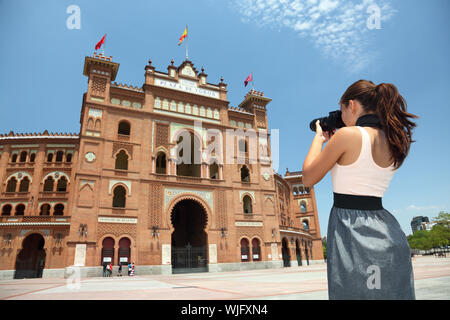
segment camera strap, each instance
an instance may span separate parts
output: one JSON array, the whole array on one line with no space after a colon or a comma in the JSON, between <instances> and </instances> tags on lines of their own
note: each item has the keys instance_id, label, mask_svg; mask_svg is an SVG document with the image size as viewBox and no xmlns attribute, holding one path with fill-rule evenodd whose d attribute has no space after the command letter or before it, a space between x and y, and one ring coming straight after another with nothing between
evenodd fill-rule
<instances>
[{"instance_id":1,"label":"camera strap","mask_svg":"<svg viewBox=\"0 0 450 320\"><path fill-rule=\"evenodd\" d=\"M377 127L381 129L382 127L382 125L378 115L374 114L365 114L357 119L355 126L368 127Z\"/></svg>"}]
</instances>

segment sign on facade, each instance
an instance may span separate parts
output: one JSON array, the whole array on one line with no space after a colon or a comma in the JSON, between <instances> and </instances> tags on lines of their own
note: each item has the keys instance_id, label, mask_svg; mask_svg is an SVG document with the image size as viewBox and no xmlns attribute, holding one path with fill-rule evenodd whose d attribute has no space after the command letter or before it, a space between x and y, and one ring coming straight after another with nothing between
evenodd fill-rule
<instances>
[{"instance_id":1,"label":"sign on facade","mask_svg":"<svg viewBox=\"0 0 450 320\"><path fill-rule=\"evenodd\" d=\"M76 244L75 252L74 265L75 266L85 266L86 252L86 244Z\"/></svg>"}]
</instances>

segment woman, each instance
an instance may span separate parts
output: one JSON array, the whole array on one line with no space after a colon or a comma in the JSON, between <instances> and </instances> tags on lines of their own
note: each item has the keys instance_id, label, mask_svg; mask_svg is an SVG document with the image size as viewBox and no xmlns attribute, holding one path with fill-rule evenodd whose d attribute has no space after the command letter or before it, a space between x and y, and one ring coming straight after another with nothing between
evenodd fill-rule
<instances>
[{"instance_id":1,"label":"woman","mask_svg":"<svg viewBox=\"0 0 450 320\"><path fill-rule=\"evenodd\" d=\"M316 134L303 166L303 184L309 188L318 182L331 170L334 198L334 202L330 215L327 236L327 270L329 299L415 299L413 273L408 242L398 222L382 205L382 198L394 173L402 164L408 154L412 139L412 128L417 125L407 118L418 118L406 111L406 102L393 84L382 83L378 85L366 80L359 80L350 86L339 100L343 123L347 126L340 129L334 134L323 133L318 120L316 124ZM323 151L322 146L324 142L328 142Z\"/></svg>"}]
</instances>

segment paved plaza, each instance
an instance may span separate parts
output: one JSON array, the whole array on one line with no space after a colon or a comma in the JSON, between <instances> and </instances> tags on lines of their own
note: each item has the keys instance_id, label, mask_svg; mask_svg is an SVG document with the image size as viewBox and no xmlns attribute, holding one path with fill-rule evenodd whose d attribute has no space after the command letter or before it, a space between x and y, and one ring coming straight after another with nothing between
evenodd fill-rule
<instances>
[{"instance_id":1,"label":"paved plaza","mask_svg":"<svg viewBox=\"0 0 450 320\"><path fill-rule=\"evenodd\" d=\"M129 277L89 278L81 279L78 289L74 284L67 286L67 279L36 279L6 280L0 281L0 299L25 300L78 300L82 299L113 300L244 300L324 300L328 300L327 285L326 264L299 267L245 271L212 273L201 273L166 275L139 275L138 266L135 276ZM418 256L413 259L416 298L420 300L439 300L450 299L450 257L444 258L439 258L432 256Z\"/></svg>"}]
</instances>

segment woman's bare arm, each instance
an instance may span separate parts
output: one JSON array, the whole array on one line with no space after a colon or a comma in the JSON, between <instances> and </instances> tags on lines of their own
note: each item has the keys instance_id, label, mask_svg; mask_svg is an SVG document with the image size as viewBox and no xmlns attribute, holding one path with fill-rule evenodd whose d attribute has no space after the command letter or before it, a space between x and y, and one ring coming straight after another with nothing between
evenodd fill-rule
<instances>
[{"instance_id":1,"label":"woman's bare arm","mask_svg":"<svg viewBox=\"0 0 450 320\"><path fill-rule=\"evenodd\" d=\"M307 187L311 187L320 181L335 164L346 150L349 142L349 135L351 132L346 128L341 128L333 135L322 151L322 147L324 142L324 139L320 129L314 138L308 154L304 162L302 171L303 179L303 184Z\"/></svg>"}]
</instances>

